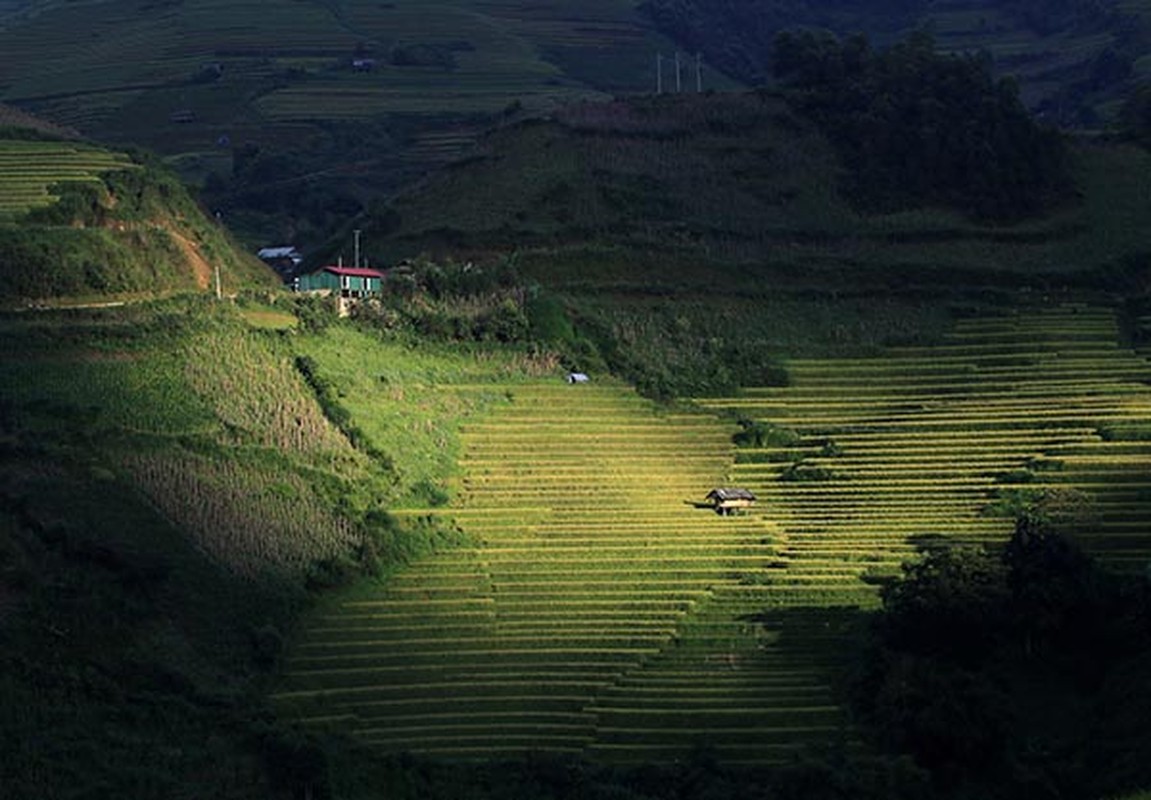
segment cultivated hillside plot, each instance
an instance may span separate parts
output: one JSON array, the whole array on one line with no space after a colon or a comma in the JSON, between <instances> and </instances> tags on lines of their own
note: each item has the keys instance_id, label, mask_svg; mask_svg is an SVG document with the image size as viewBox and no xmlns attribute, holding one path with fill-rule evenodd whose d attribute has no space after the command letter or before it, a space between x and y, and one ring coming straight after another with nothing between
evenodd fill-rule
<instances>
[{"instance_id":1,"label":"cultivated hillside plot","mask_svg":"<svg viewBox=\"0 0 1151 800\"><path fill-rule=\"evenodd\" d=\"M829 685L849 648L847 635L858 607L876 604L875 578L890 574L921 545L938 540L1000 542L1012 531L1011 509L1041 498L1059 500L1059 513L1079 516L1089 546L1115 565L1141 567L1148 562L1151 445L1134 438L1151 413L1148 362L1118 345L1117 323L1109 310L1069 306L1030 314L963 321L944 346L897 349L883 358L792 363L793 386L697 401L706 408L749 416L791 429L787 444L732 452L732 426L695 414L662 414L621 386L542 384L516 387L509 402L465 430L464 484L450 515L471 535L474 545L419 562L377 591L346 600L312 619L275 698L284 714L315 725L334 725L384 749L473 758L534 749L577 752L608 760L637 761L679 757L701 742L732 762L777 762L805 745L853 744ZM691 504L713 486L733 483L752 488L762 500L757 511L741 517L722 518Z\"/></svg>"},{"instance_id":2,"label":"cultivated hillside plot","mask_svg":"<svg viewBox=\"0 0 1151 800\"><path fill-rule=\"evenodd\" d=\"M734 755L761 760L810 737L825 739L837 729L840 715L830 699L825 657L818 643L828 629L820 624L814 637L806 626L782 617L767 629L751 616L764 606L763 588L747 578L766 573L775 559L773 526L759 516L721 518L692 504L723 479L731 460L729 427L695 413L657 416L649 404L623 388L556 384L517 387L509 404L465 431L464 485L458 507L447 510L475 540L475 545L416 564L375 595L350 600L315 618L289 663L287 678L276 698L285 712L317 724L335 723L386 749L480 757L529 749L590 752L621 758L646 758L681 752L703 737L726 742Z\"/></svg>"},{"instance_id":3,"label":"cultivated hillside plot","mask_svg":"<svg viewBox=\"0 0 1151 800\"><path fill-rule=\"evenodd\" d=\"M933 537L972 542L999 541L1010 532L1016 512L1038 501L1072 527L1091 551L1113 566L1143 569L1151 558L1151 441L1147 441L1151 418L1151 366L1145 358L1120 346L1117 322L1111 310L1070 305L1029 313L961 321L944 346L894 348L884 358L791 362L791 388L749 390L741 397L700 401L702 405L785 426L801 436L795 444L742 451L734 473L782 517L781 555L793 580L805 573L835 589L857 594L851 583L829 579L828 565L864 576L884 573Z\"/></svg>"},{"instance_id":4,"label":"cultivated hillside plot","mask_svg":"<svg viewBox=\"0 0 1151 800\"><path fill-rule=\"evenodd\" d=\"M364 120L386 115L433 116L498 112L512 104L536 110L599 94L598 89L646 89L653 84L654 52L674 47L650 29L629 0L574 2L570 0L447 0L443 2L346 0L337 4L310 0L190 0L174 3L128 4L106 0L46 4L25 14L0 7L0 98L57 122L64 121L89 135L143 142L165 153L198 151L210 156L222 135L236 142L298 142L317 120Z\"/></svg>"},{"instance_id":5,"label":"cultivated hillside plot","mask_svg":"<svg viewBox=\"0 0 1151 800\"><path fill-rule=\"evenodd\" d=\"M75 142L0 140L0 220L6 217L20 214L32 208L48 205L58 199L52 190L57 183L76 181L96 181L101 173L134 167L126 155Z\"/></svg>"}]
</instances>

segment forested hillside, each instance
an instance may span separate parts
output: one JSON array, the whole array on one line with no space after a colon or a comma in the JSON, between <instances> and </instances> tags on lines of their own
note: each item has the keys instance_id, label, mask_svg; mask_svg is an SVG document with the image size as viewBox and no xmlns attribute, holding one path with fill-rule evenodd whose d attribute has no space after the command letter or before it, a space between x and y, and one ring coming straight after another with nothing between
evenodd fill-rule
<instances>
[{"instance_id":1,"label":"forested hillside","mask_svg":"<svg viewBox=\"0 0 1151 800\"><path fill-rule=\"evenodd\" d=\"M1019 100L1015 83L1006 79L995 80L985 59L937 54L930 36L920 35L875 52L861 36L841 41L808 32L783 33L775 40L773 75L783 83L794 106L819 124L838 149L843 165L853 174L844 192L859 207L873 212L934 205L953 208L986 221L1008 222L1031 216L1071 200L1075 193L1067 145L1055 130L1037 126Z\"/></svg>"},{"instance_id":2,"label":"forested hillside","mask_svg":"<svg viewBox=\"0 0 1151 800\"><path fill-rule=\"evenodd\" d=\"M755 86L770 80L774 37L789 28L825 29L842 35L863 34L884 45L916 29L934 35L943 50L961 53L986 52L1000 75L1013 75L1020 83L1026 104L1066 126L1094 126L1113 115L1115 99L1123 96L1140 72L1145 76L1149 34L1145 13L1138 4L1101 0L1024 0L1004 2L977 0L940 4L917 0L877 0L865 3L844 2L806 3L787 0L743 4L712 0L646 0L641 6L661 28L726 71Z\"/></svg>"}]
</instances>

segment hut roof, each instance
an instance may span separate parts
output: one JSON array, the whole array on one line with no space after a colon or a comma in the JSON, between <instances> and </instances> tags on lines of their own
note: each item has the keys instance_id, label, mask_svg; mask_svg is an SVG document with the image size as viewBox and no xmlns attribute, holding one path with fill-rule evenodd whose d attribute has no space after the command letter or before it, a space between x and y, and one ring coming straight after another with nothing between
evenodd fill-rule
<instances>
[{"instance_id":1,"label":"hut roof","mask_svg":"<svg viewBox=\"0 0 1151 800\"><path fill-rule=\"evenodd\" d=\"M371 277L383 279L385 277L383 273L377 270L365 268L334 266L325 266L323 270L336 275L358 277Z\"/></svg>"},{"instance_id":2,"label":"hut roof","mask_svg":"<svg viewBox=\"0 0 1151 800\"><path fill-rule=\"evenodd\" d=\"M754 501L758 498L750 490L743 488L732 488L714 488L707 496L709 499L713 498L720 501L733 500L745 500Z\"/></svg>"}]
</instances>

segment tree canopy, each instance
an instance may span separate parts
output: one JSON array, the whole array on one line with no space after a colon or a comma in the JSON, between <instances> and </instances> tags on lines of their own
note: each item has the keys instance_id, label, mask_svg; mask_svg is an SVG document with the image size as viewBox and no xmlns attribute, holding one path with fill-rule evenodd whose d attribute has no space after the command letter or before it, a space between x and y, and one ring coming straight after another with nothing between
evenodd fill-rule
<instances>
[{"instance_id":1,"label":"tree canopy","mask_svg":"<svg viewBox=\"0 0 1151 800\"><path fill-rule=\"evenodd\" d=\"M1041 211L1072 194L1065 144L1057 132L1038 127L1021 102L1013 80L993 78L988 58L939 54L930 35L919 33L885 50L875 50L862 34L841 40L827 33L800 31L780 33L775 42L774 73L786 88L793 105L820 124L839 151L850 174L845 187L850 197L864 210L886 212L926 204L953 207L982 220L1013 221Z\"/></svg>"},{"instance_id":2,"label":"tree canopy","mask_svg":"<svg viewBox=\"0 0 1151 800\"><path fill-rule=\"evenodd\" d=\"M876 741L890 752L908 757L931 774L937 797L1097 797L1114 795L1151 781L1146 748L1131 743L1149 741L1144 687L1151 664L1151 587L1143 576L1122 576L1102 570L1067 536L1034 517L1023 516L1007 546L998 551L976 546L937 547L904 568L904 576L882 589L883 611L876 616L870 652L856 681L853 706Z\"/></svg>"}]
</instances>

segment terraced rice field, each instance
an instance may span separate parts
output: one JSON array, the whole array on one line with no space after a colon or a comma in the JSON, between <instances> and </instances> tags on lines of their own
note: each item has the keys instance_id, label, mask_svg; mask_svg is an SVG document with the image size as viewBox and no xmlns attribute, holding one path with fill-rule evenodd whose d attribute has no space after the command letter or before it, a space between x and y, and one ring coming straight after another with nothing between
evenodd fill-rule
<instances>
[{"instance_id":1,"label":"terraced rice field","mask_svg":"<svg viewBox=\"0 0 1151 800\"><path fill-rule=\"evenodd\" d=\"M1011 531L1012 519L986 513L996 498L1013 492L1078 491L1085 544L1111 565L1142 570L1151 560L1151 444L1138 438L1151 420L1151 365L1142 355L1121 347L1116 319L1108 309L1066 306L1039 313L961 321L945 345L927 348L896 348L882 358L791 362L792 387L747 391L743 397L705 400L700 404L789 427L802 437L796 445L741 452L733 477L758 492L780 516L787 537L780 550L792 575L812 568L822 574L828 562L849 566L863 578L895 569L925 536L972 542L999 541ZM780 478L798 460L810 475L822 470L825 480L787 481Z\"/></svg>"},{"instance_id":2,"label":"terraced rice field","mask_svg":"<svg viewBox=\"0 0 1151 800\"><path fill-rule=\"evenodd\" d=\"M1086 32L1068 30L1043 36L1021 23L1017 16L986 2L972 2L968 0L948 0L933 5L931 12L921 23L928 21L941 49L959 53L985 52L1021 81L1024 98L1040 99L1059 89L1059 82L1051 78L1061 69L1080 69L1107 48L1115 46L1116 34L1105 30Z\"/></svg>"},{"instance_id":3,"label":"terraced rice field","mask_svg":"<svg viewBox=\"0 0 1151 800\"><path fill-rule=\"evenodd\" d=\"M1151 367L1140 355L1119 347L1116 321L1108 309L1066 306L1025 315L962 321L944 346L894 349L883 358L792 362L793 386L696 401L708 411L744 414L793 429L800 438L789 446L732 452L733 425L696 413L660 413L622 386L538 384L514 388L511 402L466 429L462 482L452 508L437 512L454 518L472 538L472 545L420 561L381 588L344 600L316 616L292 654L275 700L282 713L311 725L337 727L385 750L475 759L536 749L618 761L665 760L705 743L730 762L774 762L806 745L855 744L832 689L859 607L876 603L875 577L894 572L924 538L997 543L1010 534L1012 519L983 513L1002 489L1076 488L1091 498L1091 547L1112 564L1142 568L1150 558L1151 443L1121 438L1122 430L1149 420ZM755 513L725 519L693 505L710 487L727 483L750 486L763 500ZM784 481L783 471L798 460L825 480ZM1023 470L1032 477L1028 484L1005 483Z\"/></svg>"},{"instance_id":4,"label":"terraced rice field","mask_svg":"<svg viewBox=\"0 0 1151 800\"><path fill-rule=\"evenodd\" d=\"M0 219L22 213L33 208L49 205L57 199L50 188L59 182L96 180L101 173L116 169L130 168L132 164L125 155L77 143L9 140L0 140Z\"/></svg>"},{"instance_id":5,"label":"terraced rice field","mask_svg":"<svg viewBox=\"0 0 1151 800\"><path fill-rule=\"evenodd\" d=\"M760 516L722 518L693 504L722 479L731 462L731 427L701 413L656 415L650 404L620 386L571 386L547 383L514 389L514 400L492 417L466 428L465 475L456 506L448 511L474 539L475 545L417 563L377 594L345 602L316 618L291 659L277 701L285 712L313 723L338 725L383 748L468 758L541 749L632 760L681 754L703 739L722 746L729 759L772 760L806 740L824 741L839 730L841 714L831 697L827 652L840 619L821 610L821 624L812 626L804 609L784 609L766 625L759 618L769 588L756 582L777 560L773 522Z\"/></svg>"},{"instance_id":6,"label":"terraced rice field","mask_svg":"<svg viewBox=\"0 0 1151 800\"><path fill-rule=\"evenodd\" d=\"M549 60L548 54L570 49L605 63L613 85L648 86L648 76L636 74L659 40L627 0L598 0L593 3L457 0L447 2L346 0L337 4L307 0L190 0L142 10L104 2L57 3L23 13L12 13L0 28L0 74L7 76L0 97L90 133L101 128L162 128L177 142L198 129L202 147L222 134L272 124L278 131L315 119L366 119L381 114L443 115L498 112L516 101L533 110L598 95ZM451 64L393 64L393 49L413 46L439 48L451 54ZM364 54L376 60L377 69L354 74L350 60ZM183 109L194 113L194 122L173 123L170 115ZM222 68L217 80L203 82L203 70L211 64Z\"/></svg>"}]
</instances>

